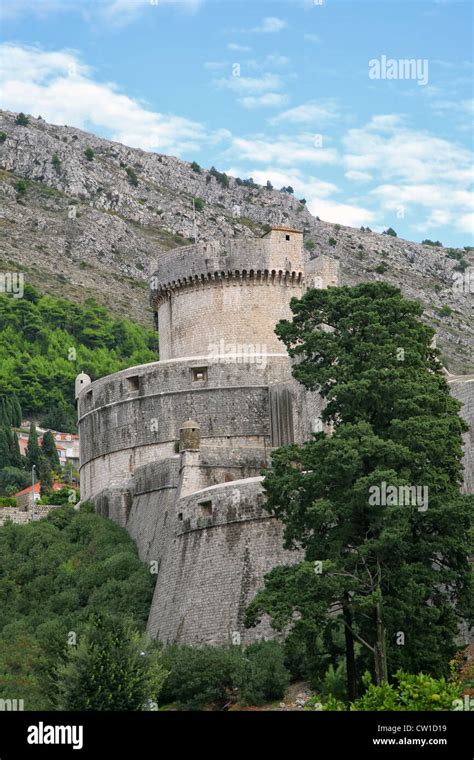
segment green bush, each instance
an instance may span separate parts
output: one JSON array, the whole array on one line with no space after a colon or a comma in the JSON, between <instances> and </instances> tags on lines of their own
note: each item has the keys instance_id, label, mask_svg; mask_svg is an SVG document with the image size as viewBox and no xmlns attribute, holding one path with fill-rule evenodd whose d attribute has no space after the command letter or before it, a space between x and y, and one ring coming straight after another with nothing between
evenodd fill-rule
<instances>
[{"instance_id":1,"label":"green bush","mask_svg":"<svg viewBox=\"0 0 474 760\"><path fill-rule=\"evenodd\" d=\"M237 685L239 689L240 700L243 704L256 705L282 698L290 680L290 674L284 663L284 651L282 646L274 641L262 641L251 645L245 650L243 667L240 673L240 679Z\"/></svg>"},{"instance_id":2,"label":"green bush","mask_svg":"<svg viewBox=\"0 0 474 760\"><path fill-rule=\"evenodd\" d=\"M393 228L389 227L389 228L382 233L382 234L387 235L394 237L397 237L397 234Z\"/></svg>"},{"instance_id":3,"label":"green bush","mask_svg":"<svg viewBox=\"0 0 474 760\"><path fill-rule=\"evenodd\" d=\"M435 247L442 247L442 243L439 241L433 241L429 239L424 239L421 244L424 245Z\"/></svg>"},{"instance_id":4,"label":"green bush","mask_svg":"<svg viewBox=\"0 0 474 760\"><path fill-rule=\"evenodd\" d=\"M462 257L463 258L459 259L458 264L454 267L454 271L463 272L469 267L467 260Z\"/></svg>"},{"instance_id":5,"label":"green bush","mask_svg":"<svg viewBox=\"0 0 474 760\"><path fill-rule=\"evenodd\" d=\"M19 196L23 196L26 194L28 187L28 183L25 179L21 179L19 180L18 180L15 186L16 192L17 192Z\"/></svg>"},{"instance_id":6,"label":"green bush","mask_svg":"<svg viewBox=\"0 0 474 760\"><path fill-rule=\"evenodd\" d=\"M15 124L22 126L26 126L29 124L29 120L27 116L22 112L20 112L17 116L15 120Z\"/></svg>"},{"instance_id":7,"label":"green bush","mask_svg":"<svg viewBox=\"0 0 474 760\"><path fill-rule=\"evenodd\" d=\"M0 144L4 143L7 138L7 133L3 132L5 131L0 131Z\"/></svg>"},{"instance_id":8,"label":"green bush","mask_svg":"<svg viewBox=\"0 0 474 760\"><path fill-rule=\"evenodd\" d=\"M198 710L209 704L221 706L230 701L239 701L245 704L260 704L282 697L290 679L290 674L284 663L284 651L282 646L276 642L257 642L244 649L237 647L214 647L208 646L197 648L186 646L171 646L163 650L162 665L169 674L161 695L161 704L174 703L179 710Z\"/></svg>"},{"instance_id":9,"label":"green bush","mask_svg":"<svg viewBox=\"0 0 474 760\"><path fill-rule=\"evenodd\" d=\"M210 171L210 175L214 176L216 180L224 189L228 189L230 184L228 176L224 173L217 171L215 167L211 167Z\"/></svg>"},{"instance_id":10,"label":"green bush","mask_svg":"<svg viewBox=\"0 0 474 760\"><path fill-rule=\"evenodd\" d=\"M395 675L398 684L385 683L379 686L374 685L369 674L365 674L363 681L367 688L364 695L351 704L350 709L356 711L429 711L452 710L454 701L461 697L462 689L461 684L454 679L448 680L441 678L437 679L421 673L415 675L406 673L400 670Z\"/></svg>"},{"instance_id":11,"label":"green bush","mask_svg":"<svg viewBox=\"0 0 474 760\"><path fill-rule=\"evenodd\" d=\"M212 647L194 648L187 646L171 646L163 650L162 664L165 670L170 672L162 691L161 696L162 704L175 703L178 709L189 710L197 710L209 703L226 703L233 691L234 685L239 680L239 672L242 668L241 650L236 647Z\"/></svg>"},{"instance_id":12,"label":"green bush","mask_svg":"<svg viewBox=\"0 0 474 760\"><path fill-rule=\"evenodd\" d=\"M385 262L381 262L380 264L375 267L374 271L378 273L379 274L384 274L388 269L388 267L386 263Z\"/></svg>"},{"instance_id":13,"label":"green bush","mask_svg":"<svg viewBox=\"0 0 474 760\"><path fill-rule=\"evenodd\" d=\"M137 175L135 171L132 167L127 167L126 170L126 175L127 173L129 183L133 186L138 186L138 179Z\"/></svg>"},{"instance_id":14,"label":"green bush","mask_svg":"<svg viewBox=\"0 0 474 760\"><path fill-rule=\"evenodd\" d=\"M202 211L205 205L205 201L201 198L200 197L196 197L195 199L194 197L194 206L197 212L198 211Z\"/></svg>"},{"instance_id":15,"label":"green bush","mask_svg":"<svg viewBox=\"0 0 474 760\"><path fill-rule=\"evenodd\" d=\"M202 170L201 169L200 165L195 161L193 161L191 165L191 169L196 173L201 173Z\"/></svg>"},{"instance_id":16,"label":"green bush","mask_svg":"<svg viewBox=\"0 0 474 760\"><path fill-rule=\"evenodd\" d=\"M438 311L439 316L444 317L448 317L452 315L453 311L449 305L444 304Z\"/></svg>"},{"instance_id":17,"label":"green bush","mask_svg":"<svg viewBox=\"0 0 474 760\"><path fill-rule=\"evenodd\" d=\"M52 159L52 164L56 172L59 173L61 168L61 161L57 153L54 153Z\"/></svg>"},{"instance_id":18,"label":"green bush","mask_svg":"<svg viewBox=\"0 0 474 760\"><path fill-rule=\"evenodd\" d=\"M345 662L342 660L336 668L331 664L329 666L324 676L324 678L321 684L321 695L326 698L332 697L339 701L343 701L347 699L347 682Z\"/></svg>"},{"instance_id":19,"label":"green bush","mask_svg":"<svg viewBox=\"0 0 474 760\"><path fill-rule=\"evenodd\" d=\"M0 508L3 507L16 507L17 505L16 499L12 497L0 497Z\"/></svg>"},{"instance_id":20,"label":"green bush","mask_svg":"<svg viewBox=\"0 0 474 760\"><path fill-rule=\"evenodd\" d=\"M92 161L94 158L94 152L92 148L90 147L89 147L84 151L84 155L85 157L88 161Z\"/></svg>"},{"instance_id":21,"label":"green bush","mask_svg":"<svg viewBox=\"0 0 474 760\"><path fill-rule=\"evenodd\" d=\"M139 710L150 709L151 703L157 707L158 697L167 674L161 664L161 653L159 647L135 628L133 621L126 618L98 613L92 617L78 643L77 647L70 647L64 662L58 669L58 708L69 711L74 710Z\"/></svg>"},{"instance_id":22,"label":"green bush","mask_svg":"<svg viewBox=\"0 0 474 760\"><path fill-rule=\"evenodd\" d=\"M337 242L333 237L330 237L328 241L330 246L336 246Z\"/></svg>"}]
</instances>

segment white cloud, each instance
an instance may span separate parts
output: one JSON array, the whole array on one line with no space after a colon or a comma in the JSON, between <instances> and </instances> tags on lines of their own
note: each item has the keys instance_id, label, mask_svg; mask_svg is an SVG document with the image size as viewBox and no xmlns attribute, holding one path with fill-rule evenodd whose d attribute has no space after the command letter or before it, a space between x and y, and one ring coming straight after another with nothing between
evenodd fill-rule
<instances>
[{"instance_id":1,"label":"white cloud","mask_svg":"<svg viewBox=\"0 0 474 760\"><path fill-rule=\"evenodd\" d=\"M266 93L259 96L249 96L239 99L239 103L246 108L251 109L261 107L281 107L287 100L287 95L276 93Z\"/></svg>"},{"instance_id":2,"label":"white cloud","mask_svg":"<svg viewBox=\"0 0 474 760\"><path fill-rule=\"evenodd\" d=\"M291 60L287 57L282 55L276 54L271 54L266 57L267 63L276 67L280 67L288 65Z\"/></svg>"},{"instance_id":3,"label":"white cloud","mask_svg":"<svg viewBox=\"0 0 474 760\"><path fill-rule=\"evenodd\" d=\"M347 169L345 177L352 180L373 178L375 184L366 197L377 204L380 216L401 211L413 230L425 233L433 229L449 226L465 232L469 231L469 218L474 206L474 199L470 188L474 178L473 157L469 150L445 139L434 136L426 131L417 131L406 126L405 120L396 115L391 114L375 117L362 128L348 130L342 141L347 151L343 159Z\"/></svg>"},{"instance_id":4,"label":"white cloud","mask_svg":"<svg viewBox=\"0 0 474 760\"><path fill-rule=\"evenodd\" d=\"M272 119L272 124L280 124L284 123L295 124L306 124L313 123L316 129L318 124L331 122L337 119L339 115L337 106L335 101L327 100L319 101L313 100L288 110L278 115Z\"/></svg>"},{"instance_id":5,"label":"white cloud","mask_svg":"<svg viewBox=\"0 0 474 760\"><path fill-rule=\"evenodd\" d=\"M363 207L344 203L340 203L315 197L309 197L307 205L312 214L327 222L337 223L353 227L358 227L373 222L377 216L375 212Z\"/></svg>"},{"instance_id":6,"label":"white cloud","mask_svg":"<svg viewBox=\"0 0 474 760\"><path fill-rule=\"evenodd\" d=\"M474 235L474 212L462 215L457 221L456 226L461 232L465 232L469 234L472 238Z\"/></svg>"},{"instance_id":7,"label":"white cloud","mask_svg":"<svg viewBox=\"0 0 474 760\"><path fill-rule=\"evenodd\" d=\"M233 51L240 52L250 52L252 48L248 46L242 45L235 43L232 42L227 45L228 49Z\"/></svg>"},{"instance_id":8,"label":"white cloud","mask_svg":"<svg viewBox=\"0 0 474 760\"><path fill-rule=\"evenodd\" d=\"M264 134L248 137L237 137L233 140L230 152L240 159L260 163L272 164L281 167L293 166L298 163L319 164L334 164L338 162L337 152L333 149L323 149L314 145L314 135L309 134L289 135L281 135L273 140L269 140Z\"/></svg>"},{"instance_id":9,"label":"white cloud","mask_svg":"<svg viewBox=\"0 0 474 760\"><path fill-rule=\"evenodd\" d=\"M194 11L198 9L204 0L78 0L29 0L2 0L2 14L6 17L16 17L24 15L46 16L55 13L64 12L79 13L88 19L101 17L109 22L120 24L128 23L147 8L152 9L169 5L188 11Z\"/></svg>"},{"instance_id":10,"label":"white cloud","mask_svg":"<svg viewBox=\"0 0 474 760\"><path fill-rule=\"evenodd\" d=\"M0 59L2 63L2 92L4 108L14 111L23 111L35 115L40 114L46 120L56 124L69 124L81 128L100 132L109 138L133 147L179 154L186 150L198 150L201 144L218 140L224 137L223 132L209 134L203 124L172 114L162 114L151 110L139 102L121 93L113 83L100 83L93 80L91 70L79 60L75 53L67 50L51 53L35 48L4 44L0 46Z\"/></svg>"},{"instance_id":11,"label":"white cloud","mask_svg":"<svg viewBox=\"0 0 474 760\"><path fill-rule=\"evenodd\" d=\"M397 179L414 183L438 181L468 182L471 176L472 156L469 151L442 138L435 137L427 132L408 129L399 117L392 115L374 117L365 127L349 130L343 140L347 152L344 158L348 170L359 170L375 169L382 179Z\"/></svg>"},{"instance_id":12,"label":"white cloud","mask_svg":"<svg viewBox=\"0 0 474 760\"><path fill-rule=\"evenodd\" d=\"M280 31L287 27L287 22L281 18L275 17L264 17L260 25L252 29L253 32L260 33L275 33Z\"/></svg>"},{"instance_id":13,"label":"white cloud","mask_svg":"<svg viewBox=\"0 0 474 760\"><path fill-rule=\"evenodd\" d=\"M236 164L232 164L226 171L231 176L251 176L258 184L265 185L268 179L277 190L283 187L290 186L294 188L296 197L304 197L307 202L307 206L311 213L325 221L352 226L366 225L373 222L377 215L372 211L364 207L336 201L330 197L340 192L336 184L320 180L312 176L307 176L299 169L288 169L280 168L276 169L272 163L268 168L261 169L255 168L249 171Z\"/></svg>"},{"instance_id":14,"label":"white cloud","mask_svg":"<svg viewBox=\"0 0 474 760\"><path fill-rule=\"evenodd\" d=\"M276 75L266 74L261 77L253 77L233 76L215 81L216 87L228 89L239 94L256 94L280 89L282 85L282 80Z\"/></svg>"},{"instance_id":15,"label":"white cloud","mask_svg":"<svg viewBox=\"0 0 474 760\"><path fill-rule=\"evenodd\" d=\"M366 182L371 180L372 176L370 173L366 172L352 170L345 173L346 178L351 181L362 182Z\"/></svg>"},{"instance_id":16,"label":"white cloud","mask_svg":"<svg viewBox=\"0 0 474 760\"><path fill-rule=\"evenodd\" d=\"M318 43L320 42L320 38L317 34L311 33L305 33L304 35L304 39L310 42L314 43Z\"/></svg>"}]
</instances>

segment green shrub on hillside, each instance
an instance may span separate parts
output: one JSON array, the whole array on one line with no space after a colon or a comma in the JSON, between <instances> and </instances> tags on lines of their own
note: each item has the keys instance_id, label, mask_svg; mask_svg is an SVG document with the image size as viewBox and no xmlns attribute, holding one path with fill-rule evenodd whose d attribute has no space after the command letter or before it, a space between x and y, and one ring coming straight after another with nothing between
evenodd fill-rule
<instances>
[{"instance_id":1,"label":"green shrub on hillside","mask_svg":"<svg viewBox=\"0 0 474 760\"><path fill-rule=\"evenodd\" d=\"M240 673L240 679L237 684L239 691L239 701L248 705L256 705L282 698L290 680L290 674L284 663L285 655L282 647L277 641L262 641L251 645L245 650L243 667Z\"/></svg>"},{"instance_id":2,"label":"green shrub on hillside","mask_svg":"<svg viewBox=\"0 0 474 760\"><path fill-rule=\"evenodd\" d=\"M162 661L163 666L169 673L161 695L162 704L175 703L178 709L189 710L198 710L209 704L221 706L231 701L247 704L261 704L282 697L290 679L290 675L284 664L284 651L280 644L271 641L255 643L246 648L234 647L210 647L195 648L187 646L172 646L164 649Z\"/></svg>"},{"instance_id":3,"label":"green shrub on hillside","mask_svg":"<svg viewBox=\"0 0 474 760\"><path fill-rule=\"evenodd\" d=\"M0 528L0 693L3 698L25 698L25 709L50 709L55 706L58 669L67 659L69 647L80 641L83 631L94 614L112 615L129 618L137 629L144 631L153 592L154 579L146 565L140 562L133 542L126 532L111 521L95 514L90 506L84 505L79 512L68 506L57 509L43 520L25 525L9 524ZM13 665L15 647L20 651L24 645L30 654L19 668ZM34 685L34 701L31 701L29 678Z\"/></svg>"}]
</instances>

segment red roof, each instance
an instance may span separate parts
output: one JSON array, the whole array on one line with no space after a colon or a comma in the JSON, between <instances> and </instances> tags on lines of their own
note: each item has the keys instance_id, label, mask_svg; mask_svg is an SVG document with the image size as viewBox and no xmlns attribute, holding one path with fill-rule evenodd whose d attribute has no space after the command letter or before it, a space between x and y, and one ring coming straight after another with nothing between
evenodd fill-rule
<instances>
[{"instance_id":1,"label":"red roof","mask_svg":"<svg viewBox=\"0 0 474 760\"><path fill-rule=\"evenodd\" d=\"M32 486L30 486L14 494L14 498L32 492ZM58 482L53 483L53 490L58 491L67 486L65 484L61 484ZM40 483L36 481L34 488L35 494L40 493Z\"/></svg>"}]
</instances>

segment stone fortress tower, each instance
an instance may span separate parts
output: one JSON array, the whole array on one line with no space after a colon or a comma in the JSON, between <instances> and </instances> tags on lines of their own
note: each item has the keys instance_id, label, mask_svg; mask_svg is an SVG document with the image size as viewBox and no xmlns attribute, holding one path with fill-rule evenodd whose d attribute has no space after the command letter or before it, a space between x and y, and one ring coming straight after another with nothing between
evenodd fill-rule
<instances>
[{"instance_id":1,"label":"stone fortress tower","mask_svg":"<svg viewBox=\"0 0 474 760\"><path fill-rule=\"evenodd\" d=\"M282 526L263 509L262 470L269 466L271 449L293 442L302 443L321 427L322 401L317 394L309 393L292 378L289 356L273 331L278 320L291 317L290 298L300 298L308 288L338 285L338 263L323 255L310 260L304 252L302 232L277 226L260 239L235 239L194 245L161 254L151 278L151 300L159 328L161 361L125 370L92 383L82 373L76 384L81 448L81 500L92 499L98 512L125 527L136 542L140 556L156 574L156 586L148 623L149 633L168 643L206 644L246 643L271 633L265 622L248 631L243 626L245 609L263 583L263 577L274 565L295 562L296 555L282 550Z\"/></svg>"}]
</instances>

